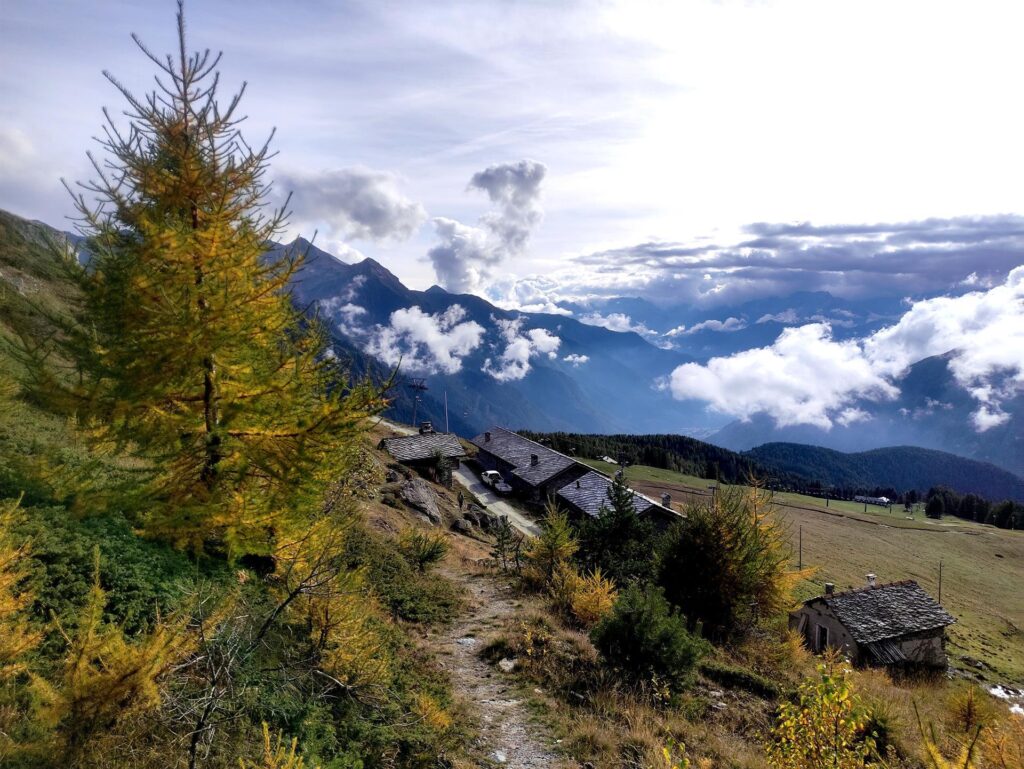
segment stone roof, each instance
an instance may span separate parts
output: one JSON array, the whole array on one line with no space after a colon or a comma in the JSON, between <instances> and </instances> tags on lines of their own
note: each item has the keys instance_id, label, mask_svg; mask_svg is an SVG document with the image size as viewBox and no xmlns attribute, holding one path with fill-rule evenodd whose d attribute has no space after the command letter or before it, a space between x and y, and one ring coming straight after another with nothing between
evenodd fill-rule
<instances>
[{"instance_id":1,"label":"stone roof","mask_svg":"<svg viewBox=\"0 0 1024 769\"><path fill-rule=\"evenodd\" d=\"M539 486L577 463L574 459L501 427L492 427L487 431L473 438L470 442L479 448L509 463L513 468L512 474L531 486ZM531 455L537 455L537 464L532 464ZM486 439L489 432L490 440Z\"/></svg>"},{"instance_id":2,"label":"stone roof","mask_svg":"<svg viewBox=\"0 0 1024 769\"><path fill-rule=\"evenodd\" d=\"M438 452L445 458L456 458L465 456L465 452L457 437L450 433L427 433L381 440L381 446L396 459L400 462L422 461L434 458Z\"/></svg>"},{"instance_id":3,"label":"stone roof","mask_svg":"<svg viewBox=\"0 0 1024 769\"><path fill-rule=\"evenodd\" d=\"M847 629L858 644L870 644L880 641L943 628L956 620L912 580L899 582L822 596L811 600L824 602Z\"/></svg>"},{"instance_id":4,"label":"stone roof","mask_svg":"<svg viewBox=\"0 0 1024 769\"><path fill-rule=\"evenodd\" d=\"M557 491L557 496L592 517L597 517L602 507L610 507L608 493L612 483L611 479L595 471L591 471L577 480L564 486ZM645 512L655 506L654 502L643 496L634 492L634 505L638 514Z\"/></svg>"}]
</instances>

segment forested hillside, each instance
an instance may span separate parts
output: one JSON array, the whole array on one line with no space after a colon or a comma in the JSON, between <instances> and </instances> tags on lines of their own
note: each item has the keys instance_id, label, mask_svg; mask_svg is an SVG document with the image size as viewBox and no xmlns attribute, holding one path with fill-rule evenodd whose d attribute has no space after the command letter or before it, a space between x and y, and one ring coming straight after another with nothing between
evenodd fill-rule
<instances>
[{"instance_id":1,"label":"forested hillside","mask_svg":"<svg viewBox=\"0 0 1024 769\"><path fill-rule=\"evenodd\" d=\"M993 465L960 457L944 452L907 446L885 448L855 453L844 453L821 447L790 443L769 443L745 452L745 456L775 471L803 476L838 490L859 490L877 487L895 489L899 493L912 490L923 492L935 486L947 486L963 494L979 495L992 500L1013 499L1024 502L1024 479Z\"/></svg>"},{"instance_id":2,"label":"forested hillside","mask_svg":"<svg viewBox=\"0 0 1024 769\"><path fill-rule=\"evenodd\" d=\"M793 472L770 469L753 458L682 435L599 435L556 432L542 433L523 430L522 434L569 455L590 458L609 457L616 461L634 465L639 464L666 469L707 479L717 478L728 483L744 482L751 477L788 486L802 487L810 481Z\"/></svg>"}]
</instances>

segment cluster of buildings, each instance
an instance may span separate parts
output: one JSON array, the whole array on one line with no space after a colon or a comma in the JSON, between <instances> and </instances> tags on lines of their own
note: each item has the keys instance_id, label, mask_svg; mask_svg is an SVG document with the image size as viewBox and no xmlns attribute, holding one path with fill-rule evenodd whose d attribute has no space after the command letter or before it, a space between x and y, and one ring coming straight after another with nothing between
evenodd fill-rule
<instances>
[{"instance_id":1,"label":"cluster of buildings","mask_svg":"<svg viewBox=\"0 0 1024 769\"><path fill-rule=\"evenodd\" d=\"M913 580L879 585L872 573L865 588L838 592L826 582L824 594L806 601L790 615L790 627L799 633L814 652L837 648L856 664L896 667L946 667L945 628L956 621ZM497 470L518 498L536 505L554 498L562 507L579 516L597 517L608 502L612 479L569 456L501 427L493 427L468 441L478 450L475 458L482 471ZM455 435L422 429L419 435L386 439L380 445L397 460L429 475L435 475L437 465L456 466L467 455ZM638 514L649 516L664 528L682 516L672 508L667 494L658 502L633 490L633 500ZM859 497L857 501L883 502Z\"/></svg>"},{"instance_id":2,"label":"cluster of buildings","mask_svg":"<svg viewBox=\"0 0 1024 769\"><path fill-rule=\"evenodd\" d=\"M551 497L561 506L578 515L594 517L598 516L602 507L607 507L612 479L569 456L501 427L492 427L469 441L478 449L476 459L483 470L498 470L516 495L530 503L541 504ZM680 513L671 509L671 501L666 494L660 503L634 491L633 502L638 514L649 516L659 525L666 526L680 518Z\"/></svg>"}]
</instances>

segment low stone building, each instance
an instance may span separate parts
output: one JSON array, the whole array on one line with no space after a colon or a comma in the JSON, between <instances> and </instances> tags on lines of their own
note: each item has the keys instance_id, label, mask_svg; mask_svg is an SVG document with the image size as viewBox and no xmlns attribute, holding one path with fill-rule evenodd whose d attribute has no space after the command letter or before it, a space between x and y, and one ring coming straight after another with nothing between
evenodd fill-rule
<instances>
[{"instance_id":1,"label":"low stone building","mask_svg":"<svg viewBox=\"0 0 1024 769\"><path fill-rule=\"evenodd\" d=\"M556 497L559 503L577 515L595 517L599 516L602 508L610 506L609 491L613 480L596 471L591 471L557 490ZM650 516L660 528L666 528L680 518L679 514L641 494L634 491L633 496L634 507L638 515Z\"/></svg>"},{"instance_id":2,"label":"low stone building","mask_svg":"<svg viewBox=\"0 0 1024 769\"><path fill-rule=\"evenodd\" d=\"M430 479L451 486L451 471L459 466L460 461L466 454L458 438L452 433L436 433L431 431L409 436L387 438L380 441L379 448L386 451L397 461L414 469Z\"/></svg>"},{"instance_id":3,"label":"low stone building","mask_svg":"<svg viewBox=\"0 0 1024 769\"><path fill-rule=\"evenodd\" d=\"M790 628L798 632L812 650L819 653L828 648L840 648L855 664L879 666L929 667L944 668L947 664L945 648L945 628L956 620L912 580L880 585L874 584L874 575L868 575L869 585L865 588L836 593L831 584L826 584L824 594L806 601L799 609L790 615Z\"/></svg>"},{"instance_id":4,"label":"low stone building","mask_svg":"<svg viewBox=\"0 0 1024 769\"><path fill-rule=\"evenodd\" d=\"M492 427L469 441L478 449L476 459L484 470L496 470L520 497L534 503L542 503L564 486L589 472L589 468L570 457L504 428Z\"/></svg>"}]
</instances>

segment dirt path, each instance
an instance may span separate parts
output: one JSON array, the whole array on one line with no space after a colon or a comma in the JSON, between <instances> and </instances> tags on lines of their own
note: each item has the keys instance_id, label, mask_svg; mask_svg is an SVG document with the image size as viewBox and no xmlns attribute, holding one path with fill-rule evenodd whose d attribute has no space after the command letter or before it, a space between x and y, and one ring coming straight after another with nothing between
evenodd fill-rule
<instances>
[{"instance_id":1,"label":"dirt path","mask_svg":"<svg viewBox=\"0 0 1024 769\"><path fill-rule=\"evenodd\" d=\"M450 676L455 693L477 717L480 743L484 753L493 764L511 769L546 769L559 765L559 759L552 749L554 741L546 729L531 718L527 705L517 693L509 676L481 659L479 653L489 635L502 627L506 618L517 612L517 601L510 589L488 575L463 573L446 568L444 575L465 588L468 605L462 616L452 625L432 637L440 662Z\"/></svg>"}]
</instances>

